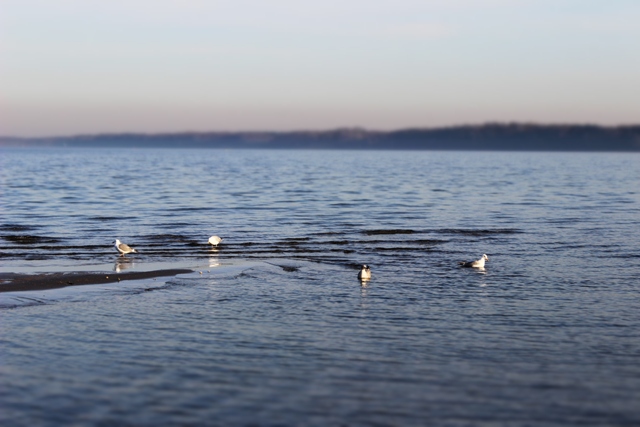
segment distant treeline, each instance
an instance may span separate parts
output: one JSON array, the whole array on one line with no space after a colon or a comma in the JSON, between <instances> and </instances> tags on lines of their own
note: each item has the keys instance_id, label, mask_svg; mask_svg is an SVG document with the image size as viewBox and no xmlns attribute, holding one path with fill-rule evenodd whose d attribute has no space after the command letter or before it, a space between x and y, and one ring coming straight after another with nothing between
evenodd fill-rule
<instances>
[{"instance_id":1,"label":"distant treeline","mask_svg":"<svg viewBox=\"0 0 640 427\"><path fill-rule=\"evenodd\" d=\"M437 128L420 128L391 131L376 131L354 128L318 131L264 132L191 132L154 134L132 133L85 135L62 137L34 138L0 137L0 146L103 147L165 147L245 149L252 148L277 149L368 149L391 150L451 150L554 151L640 151L640 125L609 127L593 125L551 125L510 123L457 126Z\"/></svg>"}]
</instances>

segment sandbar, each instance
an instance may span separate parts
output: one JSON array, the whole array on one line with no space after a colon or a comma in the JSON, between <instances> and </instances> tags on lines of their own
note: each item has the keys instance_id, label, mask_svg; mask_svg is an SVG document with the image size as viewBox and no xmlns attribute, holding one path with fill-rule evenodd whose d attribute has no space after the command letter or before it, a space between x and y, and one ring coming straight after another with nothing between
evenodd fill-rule
<instances>
[{"instance_id":1,"label":"sandbar","mask_svg":"<svg viewBox=\"0 0 640 427\"><path fill-rule=\"evenodd\" d=\"M72 286L90 285L111 283L128 280L138 280L192 273L194 270L186 269L164 269L150 271L118 273L112 272L102 272L88 273L84 272L31 274L0 273L0 292L12 292L45 290L61 288Z\"/></svg>"}]
</instances>

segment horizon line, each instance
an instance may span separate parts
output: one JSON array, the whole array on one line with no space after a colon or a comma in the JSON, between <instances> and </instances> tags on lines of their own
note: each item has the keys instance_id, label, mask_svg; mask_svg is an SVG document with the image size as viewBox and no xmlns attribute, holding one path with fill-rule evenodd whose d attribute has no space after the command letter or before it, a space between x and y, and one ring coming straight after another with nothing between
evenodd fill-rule
<instances>
[{"instance_id":1,"label":"horizon line","mask_svg":"<svg viewBox=\"0 0 640 427\"><path fill-rule=\"evenodd\" d=\"M550 127L591 127L605 129L614 129L640 127L640 123L599 124L595 122L560 122L556 123L527 121L486 121L477 123L463 123L452 125L430 126L408 126L384 130L360 126L344 126L321 128L312 128L281 130L192 130L170 131L103 131L79 133L57 134L42 136L32 136L0 135L0 139L18 139L27 140L73 138L114 135L146 135L155 136L169 135L222 134L282 134L305 133L325 133L341 131L357 131L371 133L386 134L405 131L428 131L452 129L495 126L507 127L512 126Z\"/></svg>"}]
</instances>

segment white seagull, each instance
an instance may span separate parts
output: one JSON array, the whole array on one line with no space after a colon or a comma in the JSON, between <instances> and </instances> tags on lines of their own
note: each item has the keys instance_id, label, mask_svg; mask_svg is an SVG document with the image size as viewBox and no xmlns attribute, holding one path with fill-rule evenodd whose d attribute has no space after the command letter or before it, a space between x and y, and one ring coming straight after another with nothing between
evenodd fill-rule
<instances>
[{"instance_id":1,"label":"white seagull","mask_svg":"<svg viewBox=\"0 0 640 427\"><path fill-rule=\"evenodd\" d=\"M208 243L214 246L215 247L217 247L219 243L223 240L221 237L217 236L213 235L215 236L211 236L208 240Z\"/></svg>"},{"instance_id":2,"label":"white seagull","mask_svg":"<svg viewBox=\"0 0 640 427\"><path fill-rule=\"evenodd\" d=\"M114 243L117 250L119 251L121 256L124 256L129 253L137 253L137 251L126 244L122 243L121 243L117 238Z\"/></svg>"},{"instance_id":3,"label":"white seagull","mask_svg":"<svg viewBox=\"0 0 640 427\"><path fill-rule=\"evenodd\" d=\"M367 265L362 265L362 267L359 273L358 274L358 279L363 281L370 280L371 278L371 274L370 267Z\"/></svg>"},{"instance_id":4,"label":"white seagull","mask_svg":"<svg viewBox=\"0 0 640 427\"><path fill-rule=\"evenodd\" d=\"M483 268L484 268L485 264L485 260L486 261L490 260L486 254L483 254L481 258L477 260L473 261L465 262L459 262L459 263L462 267Z\"/></svg>"}]
</instances>

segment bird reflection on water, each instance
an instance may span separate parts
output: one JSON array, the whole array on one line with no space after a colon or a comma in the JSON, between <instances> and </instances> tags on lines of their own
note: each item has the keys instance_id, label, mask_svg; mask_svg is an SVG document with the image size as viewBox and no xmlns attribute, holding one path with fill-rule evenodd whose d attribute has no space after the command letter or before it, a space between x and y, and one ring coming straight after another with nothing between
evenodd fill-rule
<instances>
[{"instance_id":1,"label":"bird reflection on water","mask_svg":"<svg viewBox=\"0 0 640 427\"><path fill-rule=\"evenodd\" d=\"M113 270L116 272L120 272L134 267L135 263L130 259L124 258L125 257L120 258L120 256L115 262Z\"/></svg>"}]
</instances>

